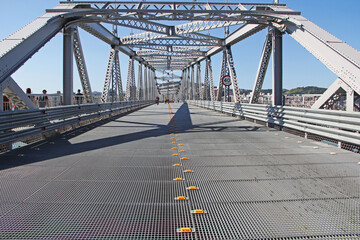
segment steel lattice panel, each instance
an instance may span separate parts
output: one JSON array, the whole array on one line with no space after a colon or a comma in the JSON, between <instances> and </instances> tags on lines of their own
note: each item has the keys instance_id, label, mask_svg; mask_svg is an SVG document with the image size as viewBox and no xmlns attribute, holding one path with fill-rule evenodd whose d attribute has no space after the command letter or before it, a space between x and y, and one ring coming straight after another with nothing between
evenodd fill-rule
<instances>
[{"instance_id":1,"label":"steel lattice panel","mask_svg":"<svg viewBox=\"0 0 360 240\"><path fill-rule=\"evenodd\" d=\"M202 208L207 210L208 214L198 215L195 216L195 227L200 239L297 239L294 237L302 237L305 239L312 236L317 236L321 239L326 239L326 236L348 236L359 237L360 226L358 223L359 202L351 200L301 201L285 202L247 203L193 203L194 208Z\"/></svg>"},{"instance_id":2,"label":"steel lattice panel","mask_svg":"<svg viewBox=\"0 0 360 240\"><path fill-rule=\"evenodd\" d=\"M109 166L120 167L124 166L131 167L157 167L161 167L169 165L174 162L175 158L171 156L152 156L150 155L146 156L142 156L135 155L131 156L108 156L105 158L101 157L97 158L86 159L81 161L76 164L76 166L89 166L89 165L98 167Z\"/></svg>"},{"instance_id":3,"label":"steel lattice panel","mask_svg":"<svg viewBox=\"0 0 360 240\"><path fill-rule=\"evenodd\" d=\"M189 191L189 195L194 202L260 202L283 201L287 201L309 199L320 199L343 198L347 198L352 197L341 193L319 180L311 179L303 179L293 180L290 179L286 180L239 181L218 181L196 182L189 182L189 186L198 186L200 190L198 191Z\"/></svg>"},{"instance_id":4,"label":"steel lattice panel","mask_svg":"<svg viewBox=\"0 0 360 240\"><path fill-rule=\"evenodd\" d=\"M33 180L50 180L55 178L61 174L65 169L66 171L66 167L51 167L51 168L44 166L25 165L23 166L17 166L19 167L5 169L1 171L0 179L12 179Z\"/></svg>"},{"instance_id":5,"label":"steel lattice panel","mask_svg":"<svg viewBox=\"0 0 360 240\"><path fill-rule=\"evenodd\" d=\"M113 204L124 203L142 203L146 204L157 203L167 203L165 204L175 203L174 196L185 196L186 191L182 182L166 181L136 181L122 182L116 181L112 182L108 181L60 181L62 182L56 181L48 184L26 200L26 202L39 202L62 203L100 203L104 204L109 203Z\"/></svg>"},{"instance_id":6,"label":"steel lattice panel","mask_svg":"<svg viewBox=\"0 0 360 240\"><path fill-rule=\"evenodd\" d=\"M7 180L1 180L0 195L0 202L20 202L24 200L31 195L36 192L48 183L48 182L43 181L15 180L5 179Z\"/></svg>"},{"instance_id":7,"label":"steel lattice panel","mask_svg":"<svg viewBox=\"0 0 360 240\"><path fill-rule=\"evenodd\" d=\"M190 209L186 203L168 204L161 203L157 204L91 204L71 204L49 203L22 203L3 217L0 223L0 232L1 238L8 239L117 239L190 239L194 234L181 235L175 231L178 228L191 225L189 214Z\"/></svg>"},{"instance_id":8,"label":"steel lattice panel","mask_svg":"<svg viewBox=\"0 0 360 240\"><path fill-rule=\"evenodd\" d=\"M75 180L82 181L80 180L99 181L124 181L128 180L139 181L149 181L160 180L169 181L177 177L182 175L181 169L170 167L96 167L90 167L80 166L75 168L70 169L66 172L57 178L57 180Z\"/></svg>"},{"instance_id":9,"label":"steel lattice panel","mask_svg":"<svg viewBox=\"0 0 360 240\"><path fill-rule=\"evenodd\" d=\"M158 123L167 122L169 118L167 105L152 106L85 132L74 133L51 144L38 145L39 150L23 149L23 155L12 154L9 161L2 161L0 197L0 238L11 239L272 239L276 240L341 239L359 239L359 177L358 160L353 154L344 154L341 150L302 139L303 143L298 144L299 138L280 132L276 132L245 121L234 122L232 118L202 111L192 108L190 115L184 111L185 105L171 104L183 146L178 145L179 141L171 139L171 124L163 125ZM195 233L177 233L179 227L191 227ZM190 214L196 208L206 210L206 214ZM186 196L189 200L181 201L175 200L175 196ZM136 128L141 120L147 128ZM197 186L198 190L185 190L189 186ZM206 124L215 125L220 128L206 128ZM183 177L185 181L172 181L177 177ZM147 118L140 115L160 113ZM171 165L181 162L183 166L177 167ZM192 173L184 173L184 169L192 169ZM267 154L273 147L277 152ZM277 144L285 150L277 151ZM189 160L179 160L186 155ZM337 155L331 155L330 151L336 151ZM135 134L129 136L130 128ZM177 152L181 156L172 156Z\"/></svg>"}]
</instances>

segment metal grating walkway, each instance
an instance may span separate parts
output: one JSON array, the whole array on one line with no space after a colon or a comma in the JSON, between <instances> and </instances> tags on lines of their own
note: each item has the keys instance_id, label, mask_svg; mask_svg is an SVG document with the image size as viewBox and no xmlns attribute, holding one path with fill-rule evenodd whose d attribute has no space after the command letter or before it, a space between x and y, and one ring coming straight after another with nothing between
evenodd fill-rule
<instances>
[{"instance_id":1,"label":"metal grating walkway","mask_svg":"<svg viewBox=\"0 0 360 240\"><path fill-rule=\"evenodd\" d=\"M0 156L0 239L305 239L360 239L360 168L358 155L329 146L255 124L184 104L161 104L151 106L123 117L85 127L65 135L60 139L17 150ZM189 228L195 232L183 233L176 232L180 228ZM204 209L205 214L191 214L194 209ZM179 196L185 196L187 200L174 200ZM188 190L188 186L196 186L197 190ZM179 182L174 178L183 178Z\"/></svg>"}]
</instances>

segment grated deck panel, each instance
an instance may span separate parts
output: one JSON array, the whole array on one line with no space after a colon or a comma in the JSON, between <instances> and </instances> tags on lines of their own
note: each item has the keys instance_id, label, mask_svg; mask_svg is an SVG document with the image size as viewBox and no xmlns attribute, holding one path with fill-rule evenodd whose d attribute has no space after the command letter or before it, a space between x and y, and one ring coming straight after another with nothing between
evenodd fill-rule
<instances>
[{"instance_id":1,"label":"grated deck panel","mask_svg":"<svg viewBox=\"0 0 360 240\"><path fill-rule=\"evenodd\" d=\"M170 121L168 105L161 104L148 107L120 118L86 127L67 133L58 139L23 148L0 156L0 239L179 239L261 239L265 240L360 239L360 189L360 169L359 156L325 144L319 143L252 123L191 106L171 103L175 121ZM196 231L191 233L178 233L177 228L190 227ZM206 214L192 214L191 209L205 209ZM174 200L178 196L186 196L187 200ZM190 186L197 186L198 190L186 190ZM173 163L182 163L181 167L173 167ZM169 135L177 130L180 136ZM181 177L184 181L173 181L177 177ZM185 173L184 169L191 169L192 173ZM189 159L180 160L183 156Z\"/></svg>"}]
</instances>

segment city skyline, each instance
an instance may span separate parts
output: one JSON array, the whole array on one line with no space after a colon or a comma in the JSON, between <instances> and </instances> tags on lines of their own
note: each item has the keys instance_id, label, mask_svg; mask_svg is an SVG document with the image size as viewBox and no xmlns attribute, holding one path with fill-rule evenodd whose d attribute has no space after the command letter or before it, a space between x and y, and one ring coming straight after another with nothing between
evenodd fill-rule
<instances>
[{"instance_id":1,"label":"city skyline","mask_svg":"<svg viewBox=\"0 0 360 240\"><path fill-rule=\"evenodd\" d=\"M360 18L356 10L360 5L360 1L354 0L347 0L345 4L341 4L337 1L331 1L319 0L315 1L305 0L300 1L288 0L283 0L279 3L286 3L291 10L302 11L302 15L358 50L360 49L360 32L350 23L359 22ZM58 33L54 38L12 75L15 80L24 91L27 87L33 88L33 92L40 93L42 89L47 89L50 94L62 90L62 34ZM312 55L289 36L284 35L284 78L283 87L288 89L307 86L329 87L337 77ZM266 31L263 31L233 46L232 50L235 57L235 65L240 89L251 89L254 81L263 44L265 39ZM4 22L11 20L11 24L4 25L0 34L0 40L5 38L39 16L45 13L45 9L54 7L59 2L54 0L33 0L31 5L25 0L19 0L15 2L2 2L3 10L0 20ZM110 47L106 44L81 30L80 34L91 83L93 91L102 91L103 84ZM217 54L213 58L214 84L218 85L222 54ZM124 54L120 54L121 72L124 89L125 88L128 59ZM271 88L271 63L270 63L263 87L264 89ZM74 91L81 87L76 68L74 65ZM122 28L118 30L122 36L130 33L129 29ZM240 1L243 2L261 2L268 3L272 0L265 0L261 1ZM202 62L202 80L204 77L204 66ZM132 30L137 34L140 30ZM3 11L7 9L12 9L12 11Z\"/></svg>"}]
</instances>

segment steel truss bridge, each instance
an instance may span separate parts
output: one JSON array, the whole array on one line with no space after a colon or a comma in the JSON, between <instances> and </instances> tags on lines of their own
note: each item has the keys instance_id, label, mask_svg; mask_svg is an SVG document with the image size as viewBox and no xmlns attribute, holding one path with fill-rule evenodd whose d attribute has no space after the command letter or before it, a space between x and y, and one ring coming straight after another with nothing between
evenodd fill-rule
<instances>
[{"instance_id":1,"label":"steel truss bridge","mask_svg":"<svg viewBox=\"0 0 360 240\"><path fill-rule=\"evenodd\" d=\"M359 239L360 165L360 113L356 103L360 95L360 53L346 43L327 32L284 4L249 3L165 2L65 1L58 5L13 34L0 42L0 92L16 104L19 110L0 113L0 143L3 153L0 158L0 238L12 239L275 239ZM282 37L287 33L338 76L334 82L309 110L282 106ZM57 34L63 34L63 106L39 109L22 90L11 75ZM241 101L232 46L260 31L267 31L250 101L246 104ZM101 103L95 103L79 34L80 28L109 45L109 56L101 99ZM268 66L272 58L272 105L258 105L259 96ZM86 104L73 105L73 58L79 74ZM219 81L214 82L211 58L216 54L223 54ZM123 92L119 54L129 56L126 86ZM229 76L232 86L233 102L223 102L225 91L221 82L224 76ZM154 98L159 95L182 100L178 103L154 105ZM117 26L143 30L138 34L118 36ZM345 97L346 111L328 110ZM226 35L222 38L217 35L218 29L225 29ZM11 151L16 144L28 145ZM206 71L201 73L201 63Z\"/></svg>"}]
</instances>

